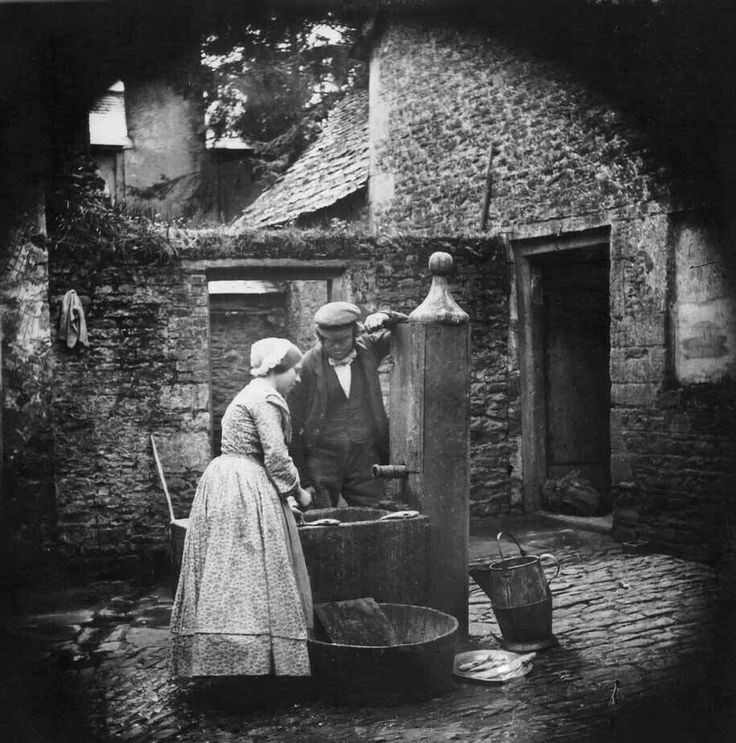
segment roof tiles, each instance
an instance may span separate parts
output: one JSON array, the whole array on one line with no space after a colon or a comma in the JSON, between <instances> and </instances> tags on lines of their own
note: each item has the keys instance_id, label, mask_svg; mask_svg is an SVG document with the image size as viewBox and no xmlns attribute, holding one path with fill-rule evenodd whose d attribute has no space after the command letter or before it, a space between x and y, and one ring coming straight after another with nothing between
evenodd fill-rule
<instances>
[{"instance_id":1,"label":"roof tiles","mask_svg":"<svg viewBox=\"0 0 736 743\"><path fill-rule=\"evenodd\" d=\"M291 222L302 214L314 212L335 203L364 187L368 179L369 159L368 116L368 94L366 90L356 90L349 93L337 103L331 111L319 137L289 169L279 178L271 188L260 195L232 225L236 228L262 228Z\"/></svg>"}]
</instances>

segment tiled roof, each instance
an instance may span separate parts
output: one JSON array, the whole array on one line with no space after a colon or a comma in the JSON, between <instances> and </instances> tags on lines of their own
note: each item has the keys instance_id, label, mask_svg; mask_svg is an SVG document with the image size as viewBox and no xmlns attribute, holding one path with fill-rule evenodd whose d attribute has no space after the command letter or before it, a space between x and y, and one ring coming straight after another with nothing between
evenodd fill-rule
<instances>
[{"instance_id":1,"label":"tiled roof","mask_svg":"<svg viewBox=\"0 0 736 743\"><path fill-rule=\"evenodd\" d=\"M331 205L364 187L368 178L369 159L368 138L368 93L363 89L348 94L336 104L330 113L319 137L291 167L276 182L271 188L260 195L233 224L233 228L255 228L273 226L293 221L302 214L311 213Z\"/></svg>"},{"instance_id":2,"label":"tiled roof","mask_svg":"<svg viewBox=\"0 0 736 743\"><path fill-rule=\"evenodd\" d=\"M89 114L89 132L91 145L98 145L122 147L131 147L132 143L128 136L126 117L124 91L123 84L119 82L110 87L104 96L97 100Z\"/></svg>"}]
</instances>

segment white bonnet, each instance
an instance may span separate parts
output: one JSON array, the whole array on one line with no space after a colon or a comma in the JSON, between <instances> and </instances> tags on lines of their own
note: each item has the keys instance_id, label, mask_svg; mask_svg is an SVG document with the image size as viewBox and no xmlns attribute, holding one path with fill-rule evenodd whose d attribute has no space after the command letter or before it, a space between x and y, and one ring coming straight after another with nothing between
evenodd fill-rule
<instances>
[{"instance_id":1,"label":"white bonnet","mask_svg":"<svg viewBox=\"0 0 736 743\"><path fill-rule=\"evenodd\" d=\"M250 362L251 368L250 372L252 376L257 377L265 376L271 371L279 367L278 371L285 371L299 362L302 357L301 351L289 340L281 338L265 338L254 343L251 347Z\"/></svg>"}]
</instances>

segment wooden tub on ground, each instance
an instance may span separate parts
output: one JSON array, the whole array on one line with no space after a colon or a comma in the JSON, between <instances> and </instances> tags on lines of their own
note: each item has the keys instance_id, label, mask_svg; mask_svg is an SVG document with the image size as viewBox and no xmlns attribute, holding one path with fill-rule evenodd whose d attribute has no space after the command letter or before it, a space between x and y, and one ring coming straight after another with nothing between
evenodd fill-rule
<instances>
[{"instance_id":1,"label":"wooden tub on ground","mask_svg":"<svg viewBox=\"0 0 736 743\"><path fill-rule=\"evenodd\" d=\"M335 644L313 637L308 644L313 679L317 693L326 701L340 705L398 704L426 699L448 692L453 687L452 670L457 641L458 623L454 617L431 608L402 604L380 603L381 608L396 632L399 644L388 646L367 646Z\"/></svg>"}]
</instances>

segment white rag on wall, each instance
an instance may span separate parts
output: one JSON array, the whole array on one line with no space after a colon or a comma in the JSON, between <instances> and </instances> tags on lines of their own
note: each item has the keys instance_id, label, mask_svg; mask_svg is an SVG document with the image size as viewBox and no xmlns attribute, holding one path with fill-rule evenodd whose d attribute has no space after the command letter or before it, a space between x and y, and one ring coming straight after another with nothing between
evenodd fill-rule
<instances>
[{"instance_id":1,"label":"white rag on wall","mask_svg":"<svg viewBox=\"0 0 736 743\"><path fill-rule=\"evenodd\" d=\"M79 342L85 346L89 346L88 336L83 307L81 302L75 290L66 291L62 301L60 321L58 333L57 337L65 342L68 348L73 348Z\"/></svg>"}]
</instances>

